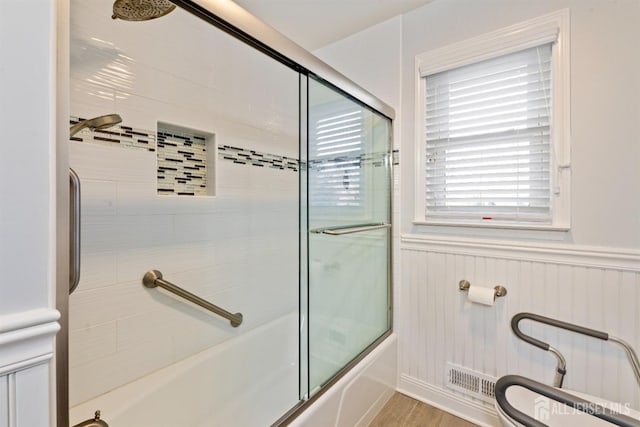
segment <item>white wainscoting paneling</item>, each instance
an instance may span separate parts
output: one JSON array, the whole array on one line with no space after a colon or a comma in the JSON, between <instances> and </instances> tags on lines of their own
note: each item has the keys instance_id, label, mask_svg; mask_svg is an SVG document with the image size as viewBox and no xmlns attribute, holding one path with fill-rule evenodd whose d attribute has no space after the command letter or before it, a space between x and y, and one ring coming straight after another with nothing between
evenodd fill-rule
<instances>
[{"instance_id":1,"label":"white wainscoting paneling","mask_svg":"<svg viewBox=\"0 0 640 427\"><path fill-rule=\"evenodd\" d=\"M53 355L53 338L60 328L58 323L59 313L51 309L37 309L30 311L0 316L0 427L44 426L49 425L50 414L49 409L50 369L49 362Z\"/></svg>"},{"instance_id":2,"label":"white wainscoting paneling","mask_svg":"<svg viewBox=\"0 0 640 427\"><path fill-rule=\"evenodd\" d=\"M10 410L9 397L9 376L0 376L0 427L8 427L8 423Z\"/></svg>"},{"instance_id":3,"label":"white wainscoting paneling","mask_svg":"<svg viewBox=\"0 0 640 427\"><path fill-rule=\"evenodd\" d=\"M628 341L637 350L640 346L640 324L637 308L640 303L640 253L627 250L494 242L484 240L428 238L408 234L402 238L402 283L400 293L399 346L400 390L483 424L492 425L497 422L489 405L486 412L479 410L484 404L449 390L445 385L445 363L450 362L497 377L507 374L519 374L547 383L552 381L555 363L552 355L517 339L510 329L510 320L517 312L531 312L604 331ZM521 326L524 332L548 342L562 352L567 360L568 373L565 380L565 388L581 391L631 405L636 408L640 407L640 393L630 366L622 350L611 344L523 320ZM508 295L489 307L467 302L467 293L458 291L457 284L463 278L478 286L504 285L508 290Z\"/></svg>"}]
</instances>

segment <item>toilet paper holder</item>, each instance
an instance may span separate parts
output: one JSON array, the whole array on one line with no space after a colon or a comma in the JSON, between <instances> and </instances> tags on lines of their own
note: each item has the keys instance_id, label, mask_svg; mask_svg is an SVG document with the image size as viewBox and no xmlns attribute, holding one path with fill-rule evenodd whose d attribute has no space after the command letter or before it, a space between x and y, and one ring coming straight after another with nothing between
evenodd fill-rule
<instances>
[{"instance_id":1,"label":"toilet paper holder","mask_svg":"<svg viewBox=\"0 0 640 427\"><path fill-rule=\"evenodd\" d=\"M507 295L507 290L504 286L498 285L494 287L494 293L495 297L503 297L503 296ZM464 279L459 282L458 286L460 291L468 291L471 285L469 281Z\"/></svg>"}]
</instances>

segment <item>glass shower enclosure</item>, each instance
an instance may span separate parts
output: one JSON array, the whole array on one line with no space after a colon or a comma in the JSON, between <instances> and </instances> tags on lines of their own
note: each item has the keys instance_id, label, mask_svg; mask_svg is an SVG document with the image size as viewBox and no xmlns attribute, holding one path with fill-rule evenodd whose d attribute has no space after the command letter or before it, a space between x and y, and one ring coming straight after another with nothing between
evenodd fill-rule
<instances>
[{"instance_id":1,"label":"glass shower enclosure","mask_svg":"<svg viewBox=\"0 0 640 427\"><path fill-rule=\"evenodd\" d=\"M347 364L390 328L390 265L388 261L390 254L390 124L389 120L316 78L309 78L307 105L307 168L302 177L306 179L306 201L305 208L307 228L307 258L303 267L307 267L308 307L308 391L311 396Z\"/></svg>"},{"instance_id":2,"label":"glass shower enclosure","mask_svg":"<svg viewBox=\"0 0 640 427\"><path fill-rule=\"evenodd\" d=\"M59 366L58 426L68 426L92 418L96 409L111 426L235 425L254 426L285 423L305 408L391 331L391 112L357 99L363 91L286 40L234 5L175 0L176 10L150 21L112 20L111 0L70 0L70 124L82 129L68 140L69 162L81 184L80 280L68 303L68 369ZM143 285L142 277L154 270L178 290ZM122 121L103 128L89 126L93 117L117 113ZM219 317L223 312L242 313L242 323ZM193 303L198 299L224 309L216 312ZM266 43L280 40L278 50ZM62 334L58 346L67 346Z\"/></svg>"}]
</instances>

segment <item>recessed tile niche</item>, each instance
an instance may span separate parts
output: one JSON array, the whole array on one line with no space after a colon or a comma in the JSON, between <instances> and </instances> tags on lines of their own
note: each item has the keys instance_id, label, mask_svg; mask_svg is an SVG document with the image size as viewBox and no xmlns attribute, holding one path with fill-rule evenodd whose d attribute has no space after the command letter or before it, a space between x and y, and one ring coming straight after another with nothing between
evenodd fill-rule
<instances>
[{"instance_id":1,"label":"recessed tile niche","mask_svg":"<svg viewBox=\"0 0 640 427\"><path fill-rule=\"evenodd\" d=\"M215 196L215 167L216 157L215 135L210 133L158 121L157 134L157 158L158 162L157 175L157 191L159 195L194 196Z\"/></svg>"}]
</instances>

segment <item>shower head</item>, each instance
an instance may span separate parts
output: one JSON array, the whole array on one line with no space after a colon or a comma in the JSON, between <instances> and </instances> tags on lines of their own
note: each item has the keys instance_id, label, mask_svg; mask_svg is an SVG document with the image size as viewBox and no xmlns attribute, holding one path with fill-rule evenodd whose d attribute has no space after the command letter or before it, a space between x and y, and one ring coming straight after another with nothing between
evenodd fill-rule
<instances>
[{"instance_id":1,"label":"shower head","mask_svg":"<svg viewBox=\"0 0 640 427\"><path fill-rule=\"evenodd\" d=\"M168 0L115 0L113 7L113 13L112 18L114 19L118 18L123 20L132 21L145 21L161 17L173 11L177 7Z\"/></svg>"},{"instance_id":2,"label":"shower head","mask_svg":"<svg viewBox=\"0 0 640 427\"><path fill-rule=\"evenodd\" d=\"M71 126L70 131L70 137L74 136L77 133L83 129L88 128L93 130L98 129L103 129L111 127L117 124L122 122L122 118L117 114L109 114L82 121Z\"/></svg>"}]
</instances>

